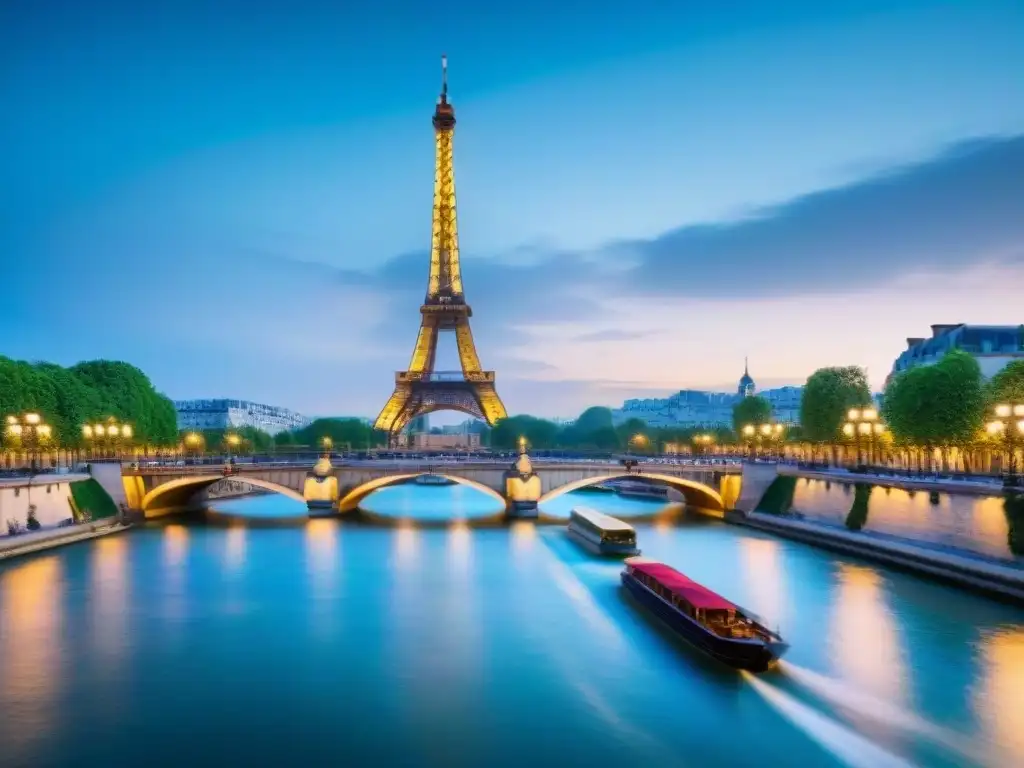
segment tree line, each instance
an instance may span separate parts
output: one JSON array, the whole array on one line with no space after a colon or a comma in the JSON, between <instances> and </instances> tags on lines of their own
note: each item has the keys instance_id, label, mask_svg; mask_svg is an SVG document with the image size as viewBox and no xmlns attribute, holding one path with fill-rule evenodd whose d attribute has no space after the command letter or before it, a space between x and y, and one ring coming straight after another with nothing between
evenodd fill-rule
<instances>
[{"instance_id":1,"label":"tree line","mask_svg":"<svg viewBox=\"0 0 1024 768\"><path fill-rule=\"evenodd\" d=\"M158 446L169 446L178 442L177 418L173 404L167 397L156 391L148 377L136 367L124 362L104 360L87 361L68 367L45 362L30 363L0 356L0 417L14 416L19 417L29 412L37 412L52 429L51 439L54 444L69 447L80 447L86 444L82 431L83 424L94 424L112 418L132 426L135 440ZM11 448L12 438L5 434L5 445Z\"/></svg>"}]
</instances>

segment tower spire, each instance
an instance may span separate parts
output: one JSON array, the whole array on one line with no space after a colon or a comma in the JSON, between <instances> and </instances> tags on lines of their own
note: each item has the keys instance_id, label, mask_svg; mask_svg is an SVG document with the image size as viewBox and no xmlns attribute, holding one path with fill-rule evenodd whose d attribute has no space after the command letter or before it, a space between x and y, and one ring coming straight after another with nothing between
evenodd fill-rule
<instances>
[{"instance_id":1,"label":"tower spire","mask_svg":"<svg viewBox=\"0 0 1024 768\"><path fill-rule=\"evenodd\" d=\"M745 356L745 366L744 375L750 376L749 375L748 362L748 358L749 357Z\"/></svg>"},{"instance_id":2,"label":"tower spire","mask_svg":"<svg viewBox=\"0 0 1024 768\"><path fill-rule=\"evenodd\" d=\"M447 92L448 88L447 83L447 58L446 54L442 54L441 60L442 64L442 80L441 103L447 103Z\"/></svg>"}]
</instances>

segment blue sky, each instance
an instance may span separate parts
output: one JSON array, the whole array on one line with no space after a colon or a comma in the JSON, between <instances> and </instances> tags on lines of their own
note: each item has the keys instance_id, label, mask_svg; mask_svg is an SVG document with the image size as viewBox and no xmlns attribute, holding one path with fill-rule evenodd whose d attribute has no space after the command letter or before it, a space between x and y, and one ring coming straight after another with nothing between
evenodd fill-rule
<instances>
[{"instance_id":1,"label":"blue sky","mask_svg":"<svg viewBox=\"0 0 1024 768\"><path fill-rule=\"evenodd\" d=\"M144 369L171 397L232 396L281 404L314 414L376 414L411 352L426 278L433 154L430 118L439 83L439 54L449 54L451 96L457 110L456 173L465 279L482 361L495 371L509 411L568 417L591 405L693 387L732 388L746 354L761 386L801 382L820 365L860 364L879 385L905 339L941 322L1024 323L1024 7L1018 2L684 2L645 4L619 2L482 4L449 0L442 15L430 3L245 2L39 2L0 7L0 94L6 115L0 126L0 248L9 296L0 308L1 354L66 363L101 356L127 360ZM444 367L455 366L453 344L440 352Z\"/></svg>"}]
</instances>

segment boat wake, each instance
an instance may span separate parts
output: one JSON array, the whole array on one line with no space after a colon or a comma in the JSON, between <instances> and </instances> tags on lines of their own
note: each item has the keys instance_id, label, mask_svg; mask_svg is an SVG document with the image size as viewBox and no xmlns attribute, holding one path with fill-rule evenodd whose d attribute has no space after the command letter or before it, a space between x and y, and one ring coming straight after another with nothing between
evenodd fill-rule
<instances>
[{"instance_id":1,"label":"boat wake","mask_svg":"<svg viewBox=\"0 0 1024 768\"><path fill-rule=\"evenodd\" d=\"M745 678L756 692L770 705L813 740L837 758L852 768L913 768L912 763L884 749L847 726L818 712L789 694L758 678L753 673L743 672Z\"/></svg>"},{"instance_id":2,"label":"boat wake","mask_svg":"<svg viewBox=\"0 0 1024 768\"><path fill-rule=\"evenodd\" d=\"M814 694L856 714L928 739L944 748L956 752L976 764L984 764L985 758L977 747L966 737L952 730L932 723L890 702L872 695L845 682L787 662L781 662L779 668L786 676Z\"/></svg>"}]
</instances>

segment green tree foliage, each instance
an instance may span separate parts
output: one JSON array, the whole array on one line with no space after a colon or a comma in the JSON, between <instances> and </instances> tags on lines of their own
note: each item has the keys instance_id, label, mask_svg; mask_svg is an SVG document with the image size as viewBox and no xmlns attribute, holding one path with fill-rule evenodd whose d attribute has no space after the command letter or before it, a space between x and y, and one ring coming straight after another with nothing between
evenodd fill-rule
<instances>
[{"instance_id":1,"label":"green tree foliage","mask_svg":"<svg viewBox=\"0 0 1024 768\"><path fill-rule=\"evenodd\" d=\"M736 434L742 434L743 425L750 424L758 425L769 422L772 416L771 404L765 399L759 396L743 397L733 406L733 426Z\"/></svg>"},{"instance_id":2,"label":"green tree foliage","mask_svg":"<svg viewBox=\"0 0 1024 768\"><path fill-rule=\"evenodd\" d=\"M266 453L273 449L275 445L274 438L268 433L252 426L246 426L235 429L208 429L201 432L204 442L205 450L214 453L227 452L228 448L227 435L236 435L239 439L237 445L231 447L231 452L237 454Z\"/></svg>"},{"instance_id":3,"label":"green tree foliage","mask_svg":"<svg viewBox=\"0 0 1024 768\"><path fill-rule=\"evenodd\" d=\"M387 444L387 437L385 433L375 430L364 421L354 418L320 418L305 427L287 434L282 433L273 438L277 446L293 445L319 447L324 437L329 437L333 442L334 450L365 450Z\"/></svg>"},{"instance_id":4,"label":"green tree foliage","mask_svg":"<svg viewBox=\"0 0 1024 768\"><path fill-rule=\"evenodd\" d=\"M985 398L980 370L976 361L969 354L955 349L933 365L916 367L905 371L892 379L886 389L883 405L883 415L896 439L910 444L927 447L964 445L974 440L981 429L984 417Z\"/></svg>"},{"instance_id":5,"label":"green tree foliage","mask_svg":"<svg viewBox=\"0 0 1024 768\"><path fill-rule=\"evenodd\" d=\"M501 450L512 450L518 448L520 436L525 437L529 448L544 449L552 448L558 445L559 431L559 426L551 421L527 415L519 415L499 420L490 432L491 447Z\"/></svg>"},{"instance_id":6,"label":"green tree foliage","mask_svg":"<svg viewBox=\"0 0 1024 768\"><path fill-rule=\"evenodd\" d=\"M822 368L816 371L808 378L801 400L800 419L803 435L812 442L831 443L838 439L842 425L850 408L865 406L871 403L872 399L865 371L858 366Z\"/></svg>"},{"instance_id":7,"label":"green tree foliage","mask_svg":"<svg viewBox=\"0 0 1024 768\"><path fill-rule=\"evenodd\" d=\"M102 360L81 363L70 368L47 363L31 363L0 357L0 415L19 414L28 411L38 411L45 421L53 427L55 441L66 446L82 445L81 427L83 423L101 421L111 417L132 425L136 441L156 445L173 445L177 439L176 413L170 400L156 391L148 378L138 369L126 363Z\"/></svg>"},{"instance_id":8,"label":"green tree foliage","mask_svg":"<svg viewBox=\"0 0 1024 768\"><path fill-rule=\"evenodd\" d=\"M1014 360L991 378L985 390L988 408L1000 403L1024 403L1024 360Z\"/></svg>"}]
</instances>

